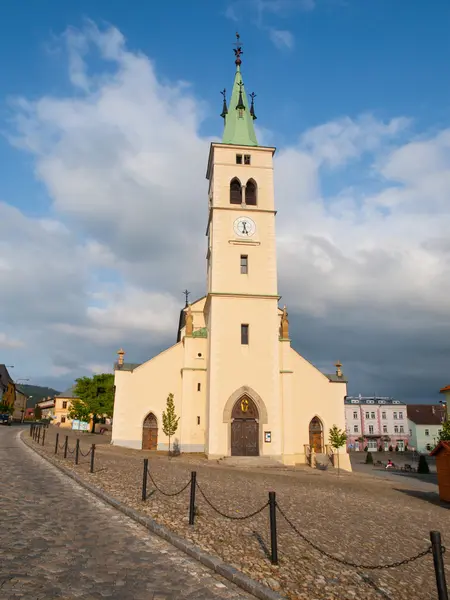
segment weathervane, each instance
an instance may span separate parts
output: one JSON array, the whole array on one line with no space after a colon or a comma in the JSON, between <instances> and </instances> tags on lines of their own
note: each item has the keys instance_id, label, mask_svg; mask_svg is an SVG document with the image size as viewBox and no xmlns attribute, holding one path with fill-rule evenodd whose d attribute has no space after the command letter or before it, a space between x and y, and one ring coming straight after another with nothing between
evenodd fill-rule
<instances>
[{"instance_id":1,"label":"weathervane","mask_svg":"<svg viewBox=\"0 0 450 600\"><path fill-rule=\"evenodd\" d=\"M233 44L237 47L234 49L235 57L235 62L236 66L240 66L242 62L240 57L243 53L242 46L240 42L240 36L238 32L236 32L236 42Z\"/></svg>"},{"instance_id":2,"label":"weathervane","mask_svg":"<svg viewBox=\"0 0 450 600\"><path fill-rule=\"evenodd\" d=\"M188 298L190 294L190 293L187 289L182 292L185 296L185 305L187 308L188 304Z\"/></svg>"}]
</instances>

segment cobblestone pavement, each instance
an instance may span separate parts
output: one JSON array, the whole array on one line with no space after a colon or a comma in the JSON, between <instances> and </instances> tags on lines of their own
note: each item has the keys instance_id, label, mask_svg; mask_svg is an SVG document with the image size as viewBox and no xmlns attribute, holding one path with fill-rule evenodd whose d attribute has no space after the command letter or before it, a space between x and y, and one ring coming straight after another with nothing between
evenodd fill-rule
<instances>
[{"instance_id":1,"label":"cobblestone pavement","mask_svg":"<svg viewBox=\"0 0 450 600\"><path fill-rule=\"evenodd\" d=\"M336 556L371 565L390 563L415 555L429 546L429 531L435 529L441 531L444 542L450 545L450 506L439 503L435 486L408 478L397 477L394 482L363 474L336 474L303 468L297 469L247 469L231 468L190 455L170 459L153 453L125 449L107 444L98 446L96 456L96 472L90 475L87 457L76 467L72 456L65 461L60 453L56 459L85 479L135 509L142 512L274 590L281 591L292 600L340 600L362 598L369 600L436 600L436 592L432 557L428 555L413 563L394 569L374 571L343 566L313 549L291 530L278 513L278 540L280 563L278 567L271 565L265 553L270 545L268 509L251 519L242 521L230 521L215 513L198 493L196 502L199 513L194 528L188 525L188 490L175 497L164 497L149 483L150 496L145 504L140 500L143 456L149 457L151 473L162 490L171 492L180 489L188 481L191 470L197 470L197 479L209 499L225 513L238 517L250 513L266 502L269 490L276 490L278 503L300 531L321 548ZM53 458L55 431L51 426L47 433L49 442L42 450ZM450 559L446 556L447 581L450 581ZM81 442L84 452L89 446L81 435ZM29 435L23 439L31 445Z\"/></svg>"},{"instance_id":2,"label":"cobblestone pavement","mask_svg":"<svg viewBox=\"0 0 450 600\"><path fill-rule=\"evenodd\" d=\"M250 600L251 596L198 563L123 515L105 505L30 450L18 438L21 429L14 427L0 427L1 492L0 497L0 599L49 600L53 599L66 600L78 598L93 600L108 598L119 600L231 599Z\"/></svg>"}]
</instances>

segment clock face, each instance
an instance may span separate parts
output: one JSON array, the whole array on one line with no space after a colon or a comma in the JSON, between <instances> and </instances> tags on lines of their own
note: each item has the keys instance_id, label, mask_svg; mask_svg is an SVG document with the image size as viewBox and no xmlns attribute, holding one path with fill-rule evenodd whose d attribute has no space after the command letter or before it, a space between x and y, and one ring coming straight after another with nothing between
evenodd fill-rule
<instances>
[{"instance_id":1,"label":"clock face","mask_svg":"<svg viewBox=\"0 0 450 600\"><path fill-rule=\"evenodd\" d=\"M239 236L244 238L253 236L256 231L256 224L251 218L247 217L240 217L235 220L234 225L234 230L235 234Z\"/></svg>"}]
</instances>

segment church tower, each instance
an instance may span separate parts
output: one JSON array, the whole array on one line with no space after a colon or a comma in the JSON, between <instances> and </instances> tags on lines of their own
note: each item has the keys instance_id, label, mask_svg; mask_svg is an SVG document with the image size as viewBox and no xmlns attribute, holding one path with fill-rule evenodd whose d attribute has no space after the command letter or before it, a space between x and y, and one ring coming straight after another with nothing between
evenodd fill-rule
<instances>
[{"instance_id":1,"label":"church tower","mask_svg":"<svg viewBox=\"0 0 450 600\"><path fill-rule=\"evenodd\" d=\"M207 294L205 306L205 320L208 330L208 369L206 403L207 421L206 451L209 456L237 455L250 456L263 455L280 456L282 452L280 384L279 379L279 338L280 312L278 307L273 172L273 157L275 148L258 145L254 125L255 118L254 93L247 95L241 71L242 49L237 35L235 55L236 72L230 101L227 106L226 91L222 91L224 128L222 143L211 143L207 174L209 185L209 204L207 266Z\"/></svg>"}]
</instances>

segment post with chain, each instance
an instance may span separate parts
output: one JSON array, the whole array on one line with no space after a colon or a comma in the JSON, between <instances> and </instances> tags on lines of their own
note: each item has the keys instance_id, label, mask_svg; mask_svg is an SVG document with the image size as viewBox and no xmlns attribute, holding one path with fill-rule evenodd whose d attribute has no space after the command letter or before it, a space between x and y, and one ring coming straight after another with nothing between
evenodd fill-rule
<instances>
[{"instance_id":1,"label":"post with chain","mask_svg":"<svg viewBox=\"0 0 450 600\"><path fill-rule=\"evenodd\" d=\"M91 448L91 452L90 469L90 473L93 473L94 471L95 450L95 444L92 444Z\"/></svg>"},{"instance_id":2,"label":"post with chain","mask_svg":"<svg viewBox=\"0 0 450 600\"><path fill-rule=\"evenodd\" d=\"M194 525L195 515L195 504L196 482L196 471L192 471L191 474L191 483L190 496L189 519L189 525Z\"/></svg>"},{"instance_id":3,"label":"post with chain","mask_svg":"<svg viewBox=\"0 0 450 600\"><path fill-rule=\"evenodd\" d=\"M44 426L43 431L42 442L42 446L44 446L45 442L45 440L46 430Z\"/></svg>"},{"instance_id":4,"label":"post with chain","mask_svg":"<svg viewBox=\"0 0 450 600\"><path fill-rule=\"evenodd\" d=\"M32 423L30 426L30 437L32 437L33 433L33 427L34 427Z\"/></svg>"},{"instance_id":5,"label":"post with chain","mask_svg":"<svg viewBox=\"0 0 450 600\"><path fill-rule=\"evenodd\" d=\"M38 430L37 443L40 444L40 438L42 426L43 425L39 425Z\"/></svg>"},{"instance_id":6,"label":"post with chain","mask_svg":"<svg viewBox=\"0 0 450 600\"><path fill-rule=\"evenodd\" d=\"M278 563L277 534L276 513L276 493L272 490L269 494L269 503L270 525L271 547L271 560L272 564L277 565Z\"/></svg>"},{"instance_id":7,"label":"post with chain","mask_svg":"<svg viewBox=\"0 0 450 600\"><path fill-rule=\"evenodd\" d=\"M54 454L56 455L58 452L59 437L59 433L56 433L55 449Z\"/></svg>"},{"instance_id":8,"label":"post with chain","mask_svg":"<svg viewBox=\"0 0 450 600\"><path fill-rule=\"evenodd\" d=\"M148 458L144 458L143 463L143 470L142 491L142 501L146 502L147 494L147 487L148 467Z\"/></svg>"},{"instance_id":9,"label":"post with chain","mask_svg":"<svg viewBox=\"0 0 450 600\"><path fill-rule=\"evenodd\" d=\"M67 434L65 438L64 453L64 459L68 458L67 457L68 447L68 436Z\"/></svg>"},{"instance_id":10,"label":"post with chain","mask_svg":"<svg viewBox=\"0 0 450 600\"><path fill-rule=\"evenodd\" d=\"M79 461L79 438L77 438L76 442L75 459L75 464L78 465Z\"/></svg>"},{"instance_id":11,"label":"post with chain","mask_svg":"<svg viewBox=\"0 0 450 600\"><path fill-rule=\"evenodd\" d=\"M436 580L438 595L438 600L448 600L448 593L445 574L443 556L444 550L441 541L441 534L437 531L431 531L430 536Z\"/></svg>"}]
</instances>

